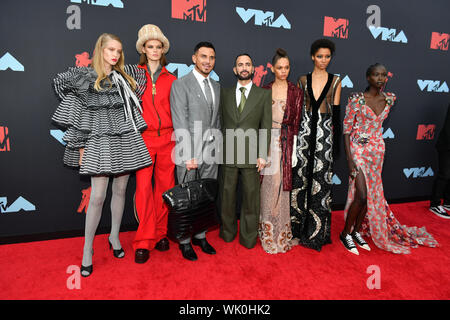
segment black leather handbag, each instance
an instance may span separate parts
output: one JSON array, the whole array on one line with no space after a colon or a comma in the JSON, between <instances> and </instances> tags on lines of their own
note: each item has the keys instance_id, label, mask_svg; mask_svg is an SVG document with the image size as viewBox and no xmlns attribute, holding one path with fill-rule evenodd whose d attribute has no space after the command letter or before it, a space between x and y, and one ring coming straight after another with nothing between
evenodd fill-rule
<instances>
[{"instance_id":1,"label":"black leather handbag","mask_svg":"<svg viewBox=\"0 0 450 320\"><path fill-rule=\"evenodd\" d=\"M198 173L196 169L196 179L188 182L184 182L186 175L184 177L182 183L168 190L161 195L169 207L168 224L168 237L175 241L183 240L214 226L218 225L218 221L216 205L215 201L218 193L218 183L216 179L208 178L201 179Z\"/></svg>"}]
</instances>

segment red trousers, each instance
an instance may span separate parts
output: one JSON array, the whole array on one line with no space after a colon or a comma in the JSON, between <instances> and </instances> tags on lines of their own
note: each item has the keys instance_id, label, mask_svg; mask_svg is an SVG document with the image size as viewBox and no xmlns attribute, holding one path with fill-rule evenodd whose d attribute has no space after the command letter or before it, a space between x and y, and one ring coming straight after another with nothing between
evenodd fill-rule
<instances>
[{"instance_id":1,"label":"red trousers","mask_svg":"<svg viewBox=\"0 0 450 320\"><path fill-rule=\"evenodd\" d=\"M172 130L162 130L161 136L157 136L154 131L144 131L142 135L154 164L136 171L136 182L135 205L136 210L139 220L139 224L133 244L134 250L141 249L153 250L157 242L167 236L168 207L162 198L162 193L173 187L175 183L174 173L175 165L171 158L172 151L175 145L175 141L171 141ZM152 176L154 181L154 185L152 185Z\"/></svg>"}]
</instances>

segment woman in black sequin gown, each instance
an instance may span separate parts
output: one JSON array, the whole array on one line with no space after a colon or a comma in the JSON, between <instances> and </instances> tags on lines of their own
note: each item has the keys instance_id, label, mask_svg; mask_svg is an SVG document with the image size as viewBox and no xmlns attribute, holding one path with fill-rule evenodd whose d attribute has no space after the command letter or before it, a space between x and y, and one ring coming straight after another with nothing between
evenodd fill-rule
<instances>
[{"instance_id":1,"label":"woman in black sequin gown","mask_svg":"<svg viewBox=\"0 0 450 320\"><path fill-rule=\"evenodd\" d=\"M293 170L293 187L291 193L291 205L290 209L292 233L294 237L298 239L301 245L320 251L323 245L330 243L331 209L331 198L333 151L333 121L332 117L333 111L339 105L341 89L341 81L338 76L328 73L327 69L335 49L334 43L326 39L319 39L312 44L310 53L314 66L313 72L299 78L298 85L304 92L304 105L302 109L302 119L299 130L296 149L297 163Z\"/></svg>"}]
</instances>

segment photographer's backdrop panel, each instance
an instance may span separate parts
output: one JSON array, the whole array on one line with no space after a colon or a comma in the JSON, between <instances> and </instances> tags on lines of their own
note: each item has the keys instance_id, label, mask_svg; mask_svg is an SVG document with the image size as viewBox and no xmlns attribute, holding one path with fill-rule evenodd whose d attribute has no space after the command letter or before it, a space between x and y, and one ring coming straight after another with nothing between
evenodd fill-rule
<instances>
[{"instance_id":1,"label":"photographer's backdrop panel","mask_svg":"<svg viewBox=\"0 0 450 320\"><path fill-rule=\"evenodd\" d=\"M115 33L123 40L126 63L138 63L138 55L135 48L138 28L147 23L158 24L170 41L169 69L179 77L190 71L193 48L198 41L210 41L215 45L217 53L215 75L223 86L231 86L236 80L232 72L235 55L247 51L252 57L257 70L253 81L258 85L266 84L274 78L269 69L272 56L278 46L286 49L291 59L290 81L295 82L300 75L310 72L313 67L309 53L310 44L317 38L328 38L336 43L336 53L329 68L329 72L340 74L343 80L340 116L342 122L348 96L351 91L362 91L366 86L365 71L369 65L378 62L385 64L389 73L386 91L394 92L399 98L384 126L386 153L383 175L385 194L388 200L426 196L430 194L432 183L437 171L437 156L434 145L448 107L449 60L450 4L447 0L395 0L387 1L339 0L308 1L268 0L235 1L205 0L49 0L29 1L3 0L0 4L0 88L1 92L0 133L0 239L49 233L62 233L83 229L90 183L89 179L80 177L77 171L64 167L62 161L64 148L61 140L62 132L50 122L50 118L59 103L50 84L55 75L71 66L89 66L96 38L103 32ZM334 205L345 204L348 182L344 150L342 141L335 165L333 197ZM123 225L136 226L132 204L135 182L133 177L129 184ZM105 203L104 213L100 226L107 229L110 224L109 197Z\"/></svg>"}]
</instances>

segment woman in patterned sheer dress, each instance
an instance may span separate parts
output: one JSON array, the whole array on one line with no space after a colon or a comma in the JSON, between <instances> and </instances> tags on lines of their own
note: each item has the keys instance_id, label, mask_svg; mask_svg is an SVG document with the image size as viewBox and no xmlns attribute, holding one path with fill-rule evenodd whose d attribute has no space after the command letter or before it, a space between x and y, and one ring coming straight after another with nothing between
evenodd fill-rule
<instances>
[{"instance_id":1,"label":"woman in patterned sheer dress","mask_svg":"<svg viewBox=\"0 0 450 320\"><path fill-rule=\"evenodd\" d=\"M304 92L304 103L298 139L297 151L298 163L293 169L293 187L291 193L291 206L290 211L293 236L298 239L301 245L320 251L323 245L330 243L331 209L332 166L333 160L333 114L340 102L341 82L338 76L328 73L327 69L335 49L334 43L327 39L319 39L312 44L310 53L314 64L313 72L299 78L298 85Z\"/></svg>"},{"instance_id":2,"label":"woman in patterned sheer dress","mask_svg":"<svg viewBox=\"0 0 450 320\"><path fill-rule=\"evenodd\" d=\"M299 125L303 100L303 92L292 83L287 80L290 69L290 61L284 49L278 49L272 60L272 71L275 76L275 80L263 88L272 89L272 125L270 155L270 164L262 171L263 177L261 192L259 235L263 249L268 253L284 253L297 243L292 238L289 209L289 196L292 185L292 161L293 147Z\"/></svg>"},{"instance_id":3,"label":"woman in patterned sheer dress","mask_svg":"<svg viewBox=\"0 0 450 320\"><path fill-rule=\"evenodd\" d=\"M383 92L387 75L386 68L380 64L376 64L369 67L366 73L369 86L364 93L356 93L349 96L344 123L344 137L346 153L350 175L348 195L344 213L346 218L345 226L340 238L346 249L355 254L359 254L355 244L366 250L371 249L361 235L370 236L377 247L395 253L405 254L410 253L410 249L422 245L430 247L438 246L437 241L427 232L425 228L409 227L402 225L397 221L389 207L384 196L381 174L385 150L385 145L382 136L382 124L387 117L396 99L395 94Z\"/></svg>"}]
</instances>

